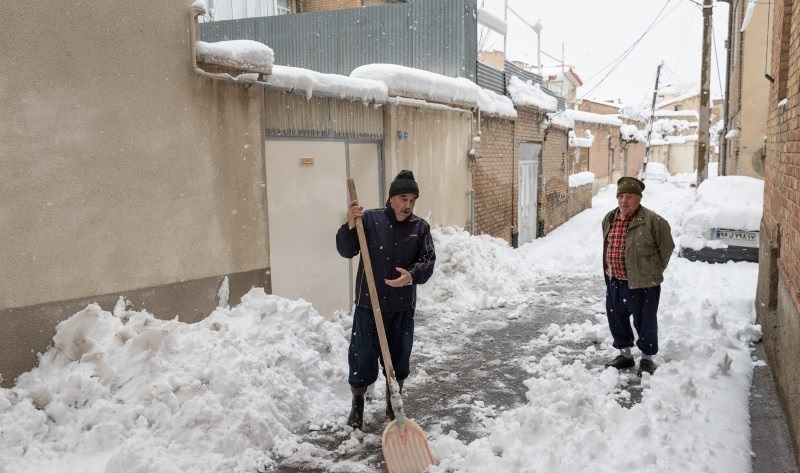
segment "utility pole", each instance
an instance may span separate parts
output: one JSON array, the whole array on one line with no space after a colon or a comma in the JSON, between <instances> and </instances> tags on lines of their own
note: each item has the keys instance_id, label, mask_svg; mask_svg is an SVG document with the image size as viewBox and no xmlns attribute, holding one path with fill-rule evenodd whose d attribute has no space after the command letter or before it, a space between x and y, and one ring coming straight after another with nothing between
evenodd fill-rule
<instances>
[{"instance_id":1,"label":"utility pole","mask_svg":"<svg viewBox=\"0 0 800 473\"><path fill-rule=\"evenodd\" d=\"M707 153L709 142L710 98L710 76L712 21L712 14L713 0L704 0L703 11L703 31L702 54L700 90L700 104L698 134L698 143L696 151L697 187L707 178Z\"/></svg>"},{"instance_id":2,"label":"utility pole","mask_svg":"<svg viewBox=\"0 0 800 473\"><path fill-rule=\"evenodd\" d=\"M645 153L643 161L642 174L646 170L646 166L649 161L650 142L652 134L653 120L655 112L659 83L660 72L663 65L663 61L657 66L657 71L651 106L651 112L649 121Z\"/></svg>"}]
</instances>

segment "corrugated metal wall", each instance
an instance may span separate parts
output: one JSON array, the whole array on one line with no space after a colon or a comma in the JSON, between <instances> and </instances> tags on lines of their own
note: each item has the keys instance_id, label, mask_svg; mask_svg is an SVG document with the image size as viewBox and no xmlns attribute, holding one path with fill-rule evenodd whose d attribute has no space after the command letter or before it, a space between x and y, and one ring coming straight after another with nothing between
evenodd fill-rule
<instances>
[{"instance_id":1,"label":"corrugated metal wall","mask_svg":"<svg viewBox=\"0 0 800 473\"><path fill-rule=\"evenodd\" d=\"M325 138L349 138L379 140L383 140L383 116L381 108L355 101L318 97L307 98L303 95L267 90L266 96L267 110L280 110L286 113L266 113L265 118L265 131L268 136L310 137Z\"/></svg>"},{"instance_id":2,"label":"corrugated metal wall","mask_svg":"<svg viewBox=\"0 0 800 473\"><path fill-rule=\"evenodd\" d=\"M500 95L506 95L506 81L504 72L482 63L478 62L477 65L477 84L481 87L492 91Z\"/></svg>"},{"instance_id":3,"label":"corrugated metal wall","mask_svg":"<svg viewBox=\"0 0 800 473\"><path fill-rule=\"evenodd\" d=\"M452 77L465 77L476 81L477 45L477 0L421 0L407 3L362 8L213 22L201 24L201 40L209 42L239 39L251 39L268 45L275 53L275 64L303 68L325 73L349 75L352 70L364 64L383 63L396 64L437 73Z\"/></svg>"},{"instance_id":4,"label":"corrugated metal wall","mask_svg":"<svg viewBox=\"0 0 800 473\"><path fill-rule=\"evenodd\" d=\"M542 77L537 74L525 70L520 68L511 62L505 61L505 71L500 71L482 63L477 63L477 84L481 87L492 91L501 95L507 95L507 87L510 80L511 76L515 75L524 81L530 80L535 84L542 84ZM558 110L565 110L565 98L552 92L544 87L540 89L548 95L557 99L558 103Z\"/></svg>"}]
</instances>

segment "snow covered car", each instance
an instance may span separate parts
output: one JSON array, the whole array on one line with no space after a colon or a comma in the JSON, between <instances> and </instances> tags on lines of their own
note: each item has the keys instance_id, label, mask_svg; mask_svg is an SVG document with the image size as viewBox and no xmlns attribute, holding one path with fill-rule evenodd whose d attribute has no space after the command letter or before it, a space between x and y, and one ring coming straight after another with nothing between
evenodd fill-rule
<instances>
[{"instance_id":1,"label":"snow covered car","mask_svg":"<svg viewBox=\"0 0 800 473\"><path fill-rule=\"evenodd\" d=\"M666 182L670 175L665 165L661 163L655 162L648 162L645 167L641 175L640 179L644 181L651 180L659 182Z\"/></svg>"},{"instance_id":2,"label":"snow covered car","mask_svg":"<svg viewBox=\"0 0 800 473\"><path fill-rule=\"evenodd\" d=\"M759 253L759 227L763 209L763 180L742 176L719 176L705 180L698 188L695 202L690 205L683 217L680 237L678 241L679 255L693 261L715 262L738 261L757 262Z\"/></svg>"}]
</instances>

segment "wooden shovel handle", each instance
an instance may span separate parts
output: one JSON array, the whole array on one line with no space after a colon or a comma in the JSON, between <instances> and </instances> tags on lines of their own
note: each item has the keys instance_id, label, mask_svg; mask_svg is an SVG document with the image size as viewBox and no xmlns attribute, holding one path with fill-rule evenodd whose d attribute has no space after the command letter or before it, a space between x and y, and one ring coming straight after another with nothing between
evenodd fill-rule
<instances>
[{"instance_id":1,"label":"wooden shovel handle","mask_svg":"<svg viewBox=\"0 0 800 473\"><path fill-rule=\"evenodd\" d=\"M362 218L357 216L356 221L356 228L360 247L361 259L368 285L370 297L376 328L380 342L380 346L387 377L387 381L393 379L395 375L386 337L386 333L383 321L376 287L372 269L368 246L366 240ZM348 178L348 188L350 201L358 200L355 186L354 179Z\"/></svg>"}]
</instances>

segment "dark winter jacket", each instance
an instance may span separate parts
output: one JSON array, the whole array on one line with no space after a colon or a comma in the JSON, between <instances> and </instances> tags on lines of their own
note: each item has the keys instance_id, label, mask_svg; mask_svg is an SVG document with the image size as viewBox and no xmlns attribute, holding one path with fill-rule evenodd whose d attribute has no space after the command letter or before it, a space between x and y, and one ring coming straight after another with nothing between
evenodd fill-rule
<instances>
[{"instance_id":1,"label":"dark winter jacket","mask_svg":"<svg viewBox=\"0 0 800 473\"><path fill-rule=\"evenodd\" d=\"M673 240L669 223L662 217L647 208L640 206L628 227L625 244L625 262L628 284L630 289L653 287L663 282L663 275L675 246ZM607 239L611 224L617 209L607 213L602 222L602 228L604 241L603 258L604 272L607 268L606 253Z\"/></svg>"},{"instance_id":2,"label":"dark winter jacket","mask_svg":"<svg viewBox=\"0 0 800 473\"><path fill-rule=\"evenodd\" d=\"M429 224L424 220L413 214L398 223L388 202L385 208L364 211L362 218L373 274L382 312L393 312L415 308L416 298L416 285L425 283L432 275L436 257ZM337 231L336 242L338 253L345 258L351 258L360 253L356 228L350 229L346 223ZM369 309L373 308L363 267L363 261L359 261L355 289L355 305ZM388 286L383 280L400 277L395 267L404 268L411 273L413 283L407 286L396 288Z\"/></svg>"}]
</instances>

